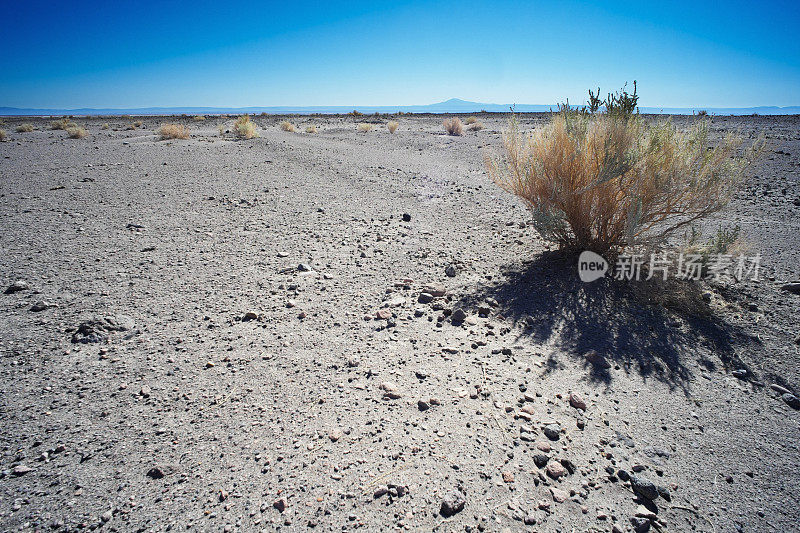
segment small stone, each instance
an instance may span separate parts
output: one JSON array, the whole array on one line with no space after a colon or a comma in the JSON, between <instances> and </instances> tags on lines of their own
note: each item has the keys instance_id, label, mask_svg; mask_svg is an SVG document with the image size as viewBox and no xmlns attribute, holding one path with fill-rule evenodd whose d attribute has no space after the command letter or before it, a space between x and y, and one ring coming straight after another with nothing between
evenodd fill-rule
<instances>
[{"instance_id":1,"label":"small stone","mask_svg":"<svg viewBox=\"0 0 800 533\"><path fill-rule=\"evenodd\" d=\"M21 476L30 472L34 469L25 465L16 465L12 470L12 474L15 476Z\"/></svg>"},{"instance_id":2,"label":"small stone","mask_svg":"<svg viewBox=\"0 0 800 533\"><path fill-rule=\"evenodd\" d=\"M427 401L423 400L419 400L417 403L418 409L421 411L425 411L429 409L431 404Z\"/></svg>"},{"instance_id":3,"label":"small stone","mask_svg":"<svg viewBox=\"0 0 800 533\"><path fill-rule=\"evenodd\" d=\"M377 499L389 493L389 487L385 485L381 485L374 491L373 495L373 499Z\"/></svg>"},{"instance_id":4,"label":"small stone","mask_svg":"<svg viewBox=\"0 0 800 533\"><path fill-rule=\"evenodd\" d=\"M46 301L37 301L31 306L30 311L35 312L40 312L55 306L54 304Z\"/></svg>"},{"instance_id":5,"label":"small stone","mask_svg":"<svg viewBox=\"0 0 800 533\"><path fill-rule=\"evenodd\" d=\"M385 308L377 311L375 315L376 319L383 320L387 320L391 318L392 316L392 312L389 308Z\"/></svg>"},{"instance_id":6,"label":"small stone","mask_svg":"<svg viewBox=\"0 0 800 533\"><path fill-rule=\"evenodd\" d=\"M634 493L648 500L655 500L659 495L655 485L652 481L645 477L640 475L632 475L630 478L630 482Z\"/></svg>"},{"instance_id":7,"label":"small stone","mask_svg":"<svg viewBox=\"0 0 800 533\"><path fill-rule=\"evenodd\" d=\"M28 290L30 287L28 283L22 280L17 280L7 287L4 294L10 294L21 291Z\"/></svg>"},{"instance_id":8,"label":"small stone","mask_svg":"<svg viewBox=\"0 0 800 533\"><path fill-rule=\"evenodd\" d=\"M424 304L426 304L432 302L434 298L432 294L425 292L421 292L418 298L418 302Z\"/></svg>"},{"instance_id":9,"label":"small stone","mask_svg":"<svg viewBox=\"0 0 800 533\"><path fill-rule=\"evenodd\" d=\"M213 368L215 365L215 363L211 361L209 361L205 363L205 368Z\"/></svg>"},{"instance_id":10,"label":"small stone","mask_svg":"<svg viewBox=\"0 0 800 533\"><path fill-rule=\"evenodd\" d=\"M535 465L539 468L544 468L547 464L549 462L549 458L547 455L543 454L536 454L533 458Z\"/></svg>"},{"instance_id":11,"label":"small stone","mask_svg":"<svg viewBox=\"0 0 800 533\"><path fill-rule=\"evenodd\" d=\"M569 401L571 406L577 409L579 409L584 411L588 408L585 402L577 393L572 393L569 397Z\"/></svg>"},{"instance_id":12,"label":"small stone","mask_svg":"<svg viewBox=\"0 0 800 533\"><path fill-rule=\"evenodd\" d=\"M151 388L147 385L143 385L141 388L139 393L142 397L147 398L151 396L152 392Z\"/></svg>"},{"instance_id":13,"label":"small stone","mask_svg":"<svg viewBox=\"0 0 800 533\"><path fill-rule=\"evenodd\" d=\"M645 518L649 520L653 520L657 519L657 515L653 512L643 505L638 505L636 511L635 516L642 518Z\"/></svg>"},{"instance_id":14,"label":"small stone","mask_svg":"<svg viewBox=\"0 0 800 533\"><path fill-rule=\"evenodd\" d=\"M248 312L247 312L243 315L241 320L244 322L254 320L256 320L258 317L257 313L250 311Z\"/></svg>"},{"instance_id":15,"label":"small stone","mask_svg":"<svg viewBox=\"0 0 800 533\"><path fill-rule=\"evenodd\" d=\"M553 500L557 503L562 503L568 499L570 495L566 491L552 487L551 486L550 490Z\"/></svg>"},{"instance_id":16,"label":"small stone","mask_svg":"<svg viewBox=\"0 0 800 533\"><path fill-rule=\"evenodd\" d=\"M536 516L532 514L528 514L523 518L523 523L526 525L535 525L537 522Z\"/></svg>"},{"instance_id":17,"label":"small stone","mask_svg":"<svg viewBox=\"0 0 800 533\"><path fill-rule=\"evenodd\" d=\"M343 430L339 428L336 428L330 431L328 436L331 441L335 442L341 439L344 435L344 434Z\"/></svg>"},{"instance_id":18,"label":"small stone","mask_svg":"<svg viewBox=\"0 0 800 533\"><path fill-rule=\"evenodd\" d=\"M157 465L148 470L147 475L149 477L152 479L160 479L172 474L178 470L174 465L162 464L164 465Z\"/></svg>"},{"instance_id":19,"label":"small stone","mask_svg":"<svg viewBox=\"0 0 800 533\"><path fill-rule=\"evenodd\" d=\"M467 314L460 308L456 308L453 312L451 316L451 322L454 324L459 324L463 323L467 316Z\"/></svg>"},{"instance_id":20,"label":"small stone","mask_svg":"<svg viewBox=\"0 0 800 533\"><path fill-rule=\"evenodd\" d=\"M452 516L463 510L466 503L465 497L460 491L453 491L442 500L440 510L441 515L447 518Z\"/></svg>"},{"instance_id":21,"label":"small stone","mask_svg":"<svg viewBox=\"0 0 800 533\"><path fill-rule=\"evenodd\" d=\"M636 517L631 517L630 521L636 533L645 533L650 530L651 524L649 520L644 518Z\"/></svg>"},{"instance_id":22,"label":"small stone","mask_svg":"<svg viewBox=\"0 0 800 533\"><path fill-rule=\"evenodd\" d=\"M457 270L454 264L450 264L445 268L445 272L446 276L451 277L455 277L457 273Z\"/></svg>"},{"instance_id":23,"label":"small stone","mask_svg":"<svg viewBox=\"0 0 800 533\"><path fill-rule=\"evenodd\" d=\"M785 403L794 409L800 410L800 399L794 395L790 393L784 393L781 397Z\"/></svg>"},{"instance_id":24,"label":"small stone","mask_svg":"<svg viewBox=\"0 0 800 533\"><path fill-rule=\"evenodd\" d=\"M505 483L513 483L515 479L513 473L509 471L506 471L502 472L502 478Z\"/></svg>"},{"instance_id":25,"label":"small stone","mask_svg":"<svg viewBox=\"0 0 800 533\"><path fill-rule=\"evenodd\" d=\"M630 474L626 471L621 469L617 471L617 477L624 482L629 481L630 479Z\"/></svg>"},{"instance_id":26,"label":"small stone","mask_svg":"<svg viewBox=\"0 0 800 533\"><path fill-rule=\"evenodd\" d=\"M588 350L584 355L585 358L589 363L598 368L605 369L610 368L610 363L601 355L597 351L593 350Z\"/></svg>"},{"instance_id":27,"label":"small stone","mask_svg":"<svg viewBox=\"0 0 800 533\"><path fill-rule=\"evenodd\" d=\"M411 220L411 215L408 213L403 213L402 218L403 221L406 222L410 222Z\"/></svg>"},{"instance_id":28,"label":"small stone","mask_svg":"<svg viewBox=\"0 0 800 533\"><path fill-rule=\"evenodd\" d=\"M539 500L537 504L538 509L546 511L549 511L551 506L551 502L546 500Z\"/></svg>"},{"instance_id":29,"label":"small stone","mask_svg":"<svg viewBox=\"0 0 800 533\"><path fill-rule=\"evenodd\" d=\"M384 391L384 397L391 399L399 399L402 395L399 390L398 386L394 383L389 381L385 381L380 385L380 389Z\"/></svg>"},{"instance_id":30,"label":"small stone","mask_svg":"<svg viewBox=\"0 0 800 533\"><path fill-rule=\"evenodd\" d=\"M559 439L561 429L558 423L553 423L551 424L547 424L543 429L545 436L549 439L555 441Z\"/></svg>"},{"instance_id":31,"label":"small stone","mask_svg":"<svg viewBox=\"0 0 800 533\"><path fill-rule=\"evenodd\" d=\"M536 448L540 451L544 453L548 453L551 451L551 447L549 443L545 441L538 441L536 444Z\"/></svg>"},{"instance_id":32,"label":"small stone","mask_svg":"<svg viewBox=\"0 0 800 533\"><path fill-rule=\"evenodd\" d=\"M744 379L747 377L748 371L745 369L740 369L732 371L732 375L738 379Z\"/></svg>"},{"instance_id":33,"label":"small stone","mask_svg":"<svg viewBox=\"0 0 800 533\"><path fill-rule=\"evenodd\" d=\"M434 297L442 297L446 295L446 290L443 285L437 284L432 284L424 287L423 292L427 293Z\"/></svg>"},{"instance_id":34,"label":"small stone","mask_svg":"<svg viewBox=\"0 0 800 533\"><path fill-rule=\"evenodd\" d=\"M113 515L112 510L108 510L101 515L101 520L104 524L108 522L112 519Z\"/></svg>"},{"instance_id":35,"label":"small stone","mask_svg":"<svg viewBox=\"0 0 800 533\"><path fill-rule=\"evenodd\" d=\"M553 461L547 464L546 473L552 478L556 480L566 475L567 471L559 462Z\"/></svg>"},{"instance_id":36,"label":"small stone","mask_svg":"<svg viewBox=\"0 0 800 533\"><path fill-rule=\"evenodd\" d=\"M279 498L273 502L273 507L281 513L285 511L287 505L285 499L281 498Z\"/></svg>"}]
</instances>

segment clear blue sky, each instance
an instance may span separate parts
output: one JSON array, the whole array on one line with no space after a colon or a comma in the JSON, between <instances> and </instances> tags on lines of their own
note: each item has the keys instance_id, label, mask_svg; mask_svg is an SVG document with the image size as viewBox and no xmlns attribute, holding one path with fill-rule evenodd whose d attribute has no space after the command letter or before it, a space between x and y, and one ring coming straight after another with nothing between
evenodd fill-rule
<instances>
[{"instance_id":1,"label":"clear blue sky","mask_svg":"<svg viewBox=\"0 0 800 533\"><path fill-rule=\"evenodd\" d=\"M77 108L86 107L326 105L403 105L433 103L454 97L488 103L551 104L569 97L574 104L585 99L586 89L599 85L605 91L637 78L643 106L686 107L740 107L760 105L800 105L800 1L729 2L725 8L702 0L649 2L616 1L572 2L394 2L366 1L296 2L204 1L186 2L48 2L3 0L0 22L0 106Z\"/></svg>"}]
</instances>

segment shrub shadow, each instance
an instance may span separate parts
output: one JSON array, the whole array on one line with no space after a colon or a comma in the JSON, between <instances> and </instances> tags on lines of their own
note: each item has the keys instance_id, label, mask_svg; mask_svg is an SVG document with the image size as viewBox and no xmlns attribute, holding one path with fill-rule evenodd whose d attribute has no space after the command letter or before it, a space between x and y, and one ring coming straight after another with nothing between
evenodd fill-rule
<instances>
[{"instance_id":1,"label":"shrub shadow","mask_svg":"<svg viewBox=\"0 0 800 533\"><path fill-rule=\"evenodd\" d=\"M476 291L463 297L457 305L472 308L491 299L498 302L497 313L514 322L520 337L530 337L540 344L549 344L580 361L593 381L610 383L612 378L610 367L619 366L630 372L639 372L643 377L657 379L685 392L692 377L690 359L710 370L714 369L715 363L703 354L713 350L726 368L747 368L736 355L735 346L753 342L753 338L715 314L702 296L703 283L677 280L620 281L607 277L588 283L581 282L577 274L577 256L560 252L544 252L531 261L507 267L499 281L478 287ZM557 371L560 364L555 353L547 362L546 373ZM592 361L585 356L593 349L606 361Z\"/></svg>"}]
</instances>

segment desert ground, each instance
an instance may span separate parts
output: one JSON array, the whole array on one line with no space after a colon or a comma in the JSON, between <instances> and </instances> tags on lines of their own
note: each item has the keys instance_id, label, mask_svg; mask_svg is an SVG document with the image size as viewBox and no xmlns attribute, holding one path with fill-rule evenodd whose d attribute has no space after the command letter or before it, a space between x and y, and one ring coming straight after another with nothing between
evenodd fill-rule
<instances>
[{"instance_id":1,"label":"desert ground","mask_svg":"<svg viewBox=\"0 0 800 533\"><path fill-rule=\"evenodd\" d=\"M761 280L666 283L579 281L575 262L552 249L532 229L524 205L488 180L482 154L499 148L507 115L478 114L486 129L448 137L439 116L255 116L259 138L238 141L230 132L235 117L74 118L90 135L74 140L42 118L4 118L8 141L0 143L0 344L0 530L219 531L666 531L730 532L797 531L800 520L800 372L799 295L781 288L800 277L800 117L709 117L714 136L734 131L749 139L765 133L768 148L727 210L705 225L739 224L752 253L761 253ZM192 138L161 141L154 131L165 121L187 124ZM523 130L547 121L545 113L520 116ZM282 120L294 122L296 133L279 129ZM389 119L400 122L394 135L385 128ZM15 132L22 122L34 125L33 132ZM681 127L700 118L675 117Z\"/></svg>"}]
</instances>

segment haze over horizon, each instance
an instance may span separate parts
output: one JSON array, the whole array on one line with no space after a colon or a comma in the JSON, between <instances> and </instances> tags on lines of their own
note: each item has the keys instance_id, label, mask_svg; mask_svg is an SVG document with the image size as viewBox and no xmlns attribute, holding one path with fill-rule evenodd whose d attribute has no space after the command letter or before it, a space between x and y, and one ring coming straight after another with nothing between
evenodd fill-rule
<instances>
[{"instance_id":1,"label":"haze over horizon","mask_svg":"<svg viewBox=\"0 0 800 533\"><path fill-rule=\"evenodd\" d=\"M277 106L413 106L445 101L455 96L470 102L548 105L568 99L575 104L585 101L587 89L600 87L603 94L638 79L641 106L655 108L725 108L800 105L800 42L793 36L800 25L800 4L775 0L757 5L733 1L725 11L684 0L667 7L643 5L633 2L566 2L557 6L536 2L389 2L271 3L243 2L233 14L214 2L198 2L190 9L146 1L133 5L32 2L8 7L1 23L7 46L0 63L4 76L0 88L0 106L24 108L266 107Z\"/></svg>"}]
</instances>

